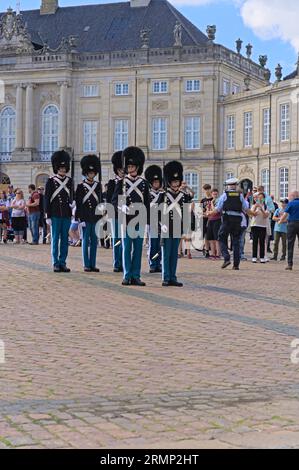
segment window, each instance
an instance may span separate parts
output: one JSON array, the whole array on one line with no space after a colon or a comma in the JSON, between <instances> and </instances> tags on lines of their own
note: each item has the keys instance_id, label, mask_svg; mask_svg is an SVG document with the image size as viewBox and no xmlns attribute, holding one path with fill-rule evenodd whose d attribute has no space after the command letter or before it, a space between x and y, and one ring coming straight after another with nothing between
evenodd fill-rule
<instances>
[{"instance_id":1,"label":"window","mask_svg":"<svg viewBox=\"0 0 299 470\"><path fill-rule=\"evenodd\" d=\"M41 128L42 132L41 141L41 158L46 161L50 159L53 152L58 149L58 128L59 112L57 106L53 105L49 105L42 111L42 123Z\"/></svg>"},{"instance_id":2,"label":"window","mask_svg":"<svg viewBox=\"0 0 299 470\"><path fill-rule=\"evenodd\" d=\"M279 190L280 198L286 198L288 197L289 189L289 172L288 168L280 168L279 171Z\"/></svg>"},{"instance_id":3,"label":"window","mask_svg":"<svg viewBox=\"0 0 299 470\"><path fill-rule=\"evenodd\" d=\"M264 188L266 194L269 194L270 190L270 173L269 169L263 169L261 173L261 183Z\"/></svg>"},{"instance_id":4,"label":"window","mask_svg":"<svg viewBox=\"0 0 299 470\"><path fill-rule=\"evenodd\" d=\"M40 187L45 187L47 180L49 179L49 175L47 174L39 174L36 178L36 183L35 183L37 188Z\"/></svg>"},{"instance_id":5,"label":"window","mask_svg":"<svg viewBox=\"0 0 299 470\"><path fill-rule=\"evenodd\" d=\"M231 115L227 117L227 148L230 149L234 149L235 147L235 116L233 115Z\"/></svg>"},{"instance_id":6,"label":"window","mask_svg":"<svg viewBox=\"0 0 299 470\"><path fill-rule=\"evenodd\" d=\"M288 104L282 104L280 107L280 138L281 142L284 142L289 141L290 137L290 105Z\"/></svg>"},{"instance_id":7,"label":"window","mask_svg":"<svg viewBox=\"0 0 299 470\"><path fill-rule=\"evenodd\" d=\"M186 86L185 88L186 92L200 92L201 84L199 79L194 79L190 80L186 80Z\"/></svg>"},{"instance_id":8,"label":"window","mask_svg":"<svg viewBox=\"0 0 299 470\"><path fill-rule=\"evenodd\" d=\"M236 94L240 92L241 90L241 88L239 84L235 84L235 82L232 87L232 94Z\"/></svg>"},{"instance_id":9,"label":"window","mask_svg":"<svg viewBox=\"0 0 299 470\"><path fill-rule=\"evenodd\" d=\"M194 199L197 200L199 199L199 177L198 173L192 172L186 172L184 176L184 179L187 184L194 192Z\"/></svg>"},{"instance_id":10,"label":"window","mask_svg":"<svg viewBox=\"0 0 299 470\"><path fill-rule=\"evenodd\" d=\"M263 110L263 145L267 145L270 144L270 108L267 108Z\"/></svg>"},{"instance_id":11,"label":"window","mask_svg":"<svg viewBox=\"0 0 299 470\"><path fill-rule=\"evenodd\" d=\"M95 152L97 149L97 121L84 121L83 126L83 151L86 152Z\"/></svg>"},{"instance_id":12,"label":"window","mask_svg":"<svg viewBox=\"0 0 299 470\"><path fill-rule=\"evenodd\" d=\"M168 82L166 81L154 81L153 84L153 93L167 93L168 91Z\"/></svg>"},{"instance_id":13,"label":"window","mask_svg":"<svg viewBox=\"0 0 299 470\"><path fill-rule=\"evenodd\" d=\"M15 147L15 137L16 117L15 110L11 107L6 107L1 111L0 116L0 159L3 161L7 161L11 159L11 154Z\"/></svg>"},{"instance_id":14,"label":"window","mask_svg":"<svg viewBox=\"0 0 299 470\"><path fill-rule=\"evenodd\" d=\"M200 118L199 116L197 117L191 117L185 118L185 149L193 150L195 149L199 149L200 147Z\"/></svg>"},{"instance_id":15,"label":"window","mask_svg":"<svg viewBox=\"0 0 299 470\"><path fill-rule=\"evenodd\" d=\"M127 83L116 83L115 86L115 95L118 96L124 96L129 95L129 84Z\"/></svg>"},{"instance_id":16,"label":"window","mask_svg":"<svg viewBox=\"0 0 299 470\"><path fill-rule=\"evenodd\" d=\"M251 147L252 145L252 112L247 112L245 113L244 114L244 146L247 147Z\"/></svg>"},{"instance_id":17,"label":"window","mask_svg":"<svg viewBox=\"0 0 299 470\"><path fill-rule=\"evenodd\" d=\"M83 97L95 97L99 95L99 88L97 84L91 84L87 85L84 85L83 88Z\"/></svg>"},{"instance_id":18,"label":"window","mask_svg":"<svg viewBox=\"0 0 299 470\"><path fill-rule=\"evenodd\" d=\"M152 146L153 150L165 150L167 147L167 119L165 118L153 118L152 123Z\"/></svg>"},{"instance_id":19,"label":"window","mask_svg":"<svg viewBox=\"0 0 299 470\"><path fill-rule=\"evenodd\" d=\"M114 124L114 150L117 151L122 150L128 146L128 136L129 120L117 119Z\"/></svg>"},{"instance_id":20,"label":"window","mask_svg":"<svg viewBox=\"0 0 299 470\"><path fill-rule=\"evenodd\" d=\"M225 96L229 95L231 91L230 88L230 81L226 79L223 79L223 95Z\"/></svg>"}]
</instances>

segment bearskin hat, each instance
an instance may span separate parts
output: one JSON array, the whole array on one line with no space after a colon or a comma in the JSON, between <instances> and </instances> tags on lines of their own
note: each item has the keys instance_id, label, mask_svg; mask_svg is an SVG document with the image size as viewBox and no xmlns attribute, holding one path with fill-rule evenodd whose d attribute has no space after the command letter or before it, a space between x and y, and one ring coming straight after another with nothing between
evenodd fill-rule
<instances>
[{"instance_id":1,"label":"bearskin hat","mask_svg":"<svg viewBox=\"0 0 299 470\"><path fill-rule=\"evenodd\" d=\"M51 160L54 173L57 174L59 169L63 167L67 169L66 170L67 174L70 170L70 156L65 150L61 150L53 153Z\"/></svg>"},{"instance_id":2,"label":"bearskin hat","mask_svg":"<svg viewBox=\"0 0 299 470\"><path fill-rule=\"evenodd\" d=\"M82 158L80 163L81 165L82 171L82 175L85 176L91 171L95 172L95 174L96 174L100 173L101 166L100 161L97 155L90 154L92 155L87 155Z\"/></svg>"},{"instance_id":3,"label":"bearskin hat","mask_svg":"<svg viewBox=\"0 0 299 470\"><path fill-rule=\"evenodd\" d=\"M125 166L126 172L127 170L128 165L136 165L138 168L137 172L140 176L143 172L143 168L145 160L145 156L143 151L139 148L138 147L130 146L123 150L122 158L124 159Z\"/></svg>"},{"instance_id":4,"label":"bearskin hat","mask_svg":"<svg viewBox=\"0 0 299 470\"><path fill-rule=\"evenodd\" d=\"M118 170L123 168L122 155L122 151L116 151L113 155L111 159L112 165L113 163L113 170L116 175Z\"/></svg>"},{"instance_id":5,"label":"bearskin hat","mask_svg":"<svg viewBox=\"0 0 299 470\"><path fill-rule=\"evenodd\" d=\"M149 183L151 186L154 180L159 180L161 186L162 184L162 172L161 168L157 165L150 165L145 171L145 178Z\"/></svg>"},{"instance_id":6,"label":"bearskin hat","mask_svg":"<svg viewBox=\"0 0 299 470\"><path fill-rule=\"evenodd\" d=\"M173 181L177 181L177 180L181 182L183 181L183 168L182 164L178 161L172 161L168 163L167 163L164 168L164 179L167 185L168 185Z\"/></svg>"}]
</instances>

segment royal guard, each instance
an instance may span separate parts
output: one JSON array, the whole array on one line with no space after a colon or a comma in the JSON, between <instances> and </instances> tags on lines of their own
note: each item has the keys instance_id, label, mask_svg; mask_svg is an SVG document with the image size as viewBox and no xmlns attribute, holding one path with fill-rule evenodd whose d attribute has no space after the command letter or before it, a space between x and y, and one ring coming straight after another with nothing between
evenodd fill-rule
<instances>
[{"instance_id":1,"label":"royal guard","mask_svg":"<svg viewBox=\"0 0 299 470\"><path fill-rule=\"evenodd\" d=\"M163 177L161 168L156 165L150 165L145 171L145 178L148 182L150 186L150 211L151 215L150 219L151 223L149 227L149 241L148 260L150 269L150 273L162 273L161 256L160 231L159 216L158 209L163 199L162 183Z\"/></svg>"},{"instance_id":2,"label":"royal guard","mask_svg":"<svg viewBox=\"0 0 299 470\"><path fill-rule=\"evenodd\" d=\"M166 187L164 194L162 217L161 241L162 247L162 286L170 286L181 287L184 285L177 281L176 270L177 270L178 250L183 231L183 222L192 218L186 214L184 218L184 211L189 211L192 197L186 193L180 190L183 179L183 167L181 163L177 161L171 161L164 166L164 180Z\"/></svg>"},{"instance_id":3,"label":"royal guard","mask_svg":"<svg viewBox=\"0 0 299 470\"><path fill-rule=\"evenodd\" d=\"M51 158L54 175L47 180L45 191L45 210L47 223L51 226L51 248L52 260L54 272L70 272L66 265L66 261L68 253L68 236L71 223L73 196L73 183L71 178L67 174L70 170L70 156L66 151L62 150L54 153Z\"/></svg>"},{"instance_id":4,"label":"royal guard","mask_svg":"<svg viewBox=\"0 0 299 470\"><path fill-rule=\"evenodd\" d=\"M113 268L114 272L123 272L122 259L122 242L120 234L120 229L118 221L118 215L116 211L115 217L111 224L112 235L113 253ZM115 176L114 178L108 181L107 194L107 203L112 204L112 199L117 183L123 179L124 174L122 158L122 151L116 151L113 155L111 160Z\"/></svg>"},{"instance_id":5,"label":"royal guard","mask_svg":"<svg viewBox=\"0 0 299 470\"><path fill-rule=\"evenodd\" d=\"M122 154L123 166L125 175L123 179L117 183L112 200L113 205L118 212L120 223L120 215L123 220L121 226L123 257L123 266L124 272L122 284L126 286L132 285L139 286L145 286L145 283L141 281L141 263L144 235L150 216L150 207L149 184L142 176L145 159L144 153L140 148L131 146L125 149ZM145 217L141 221L139 215L141 205L144 210ZM138 218L138 222L134 225L134 219ZM134 226L134 235L131 232Z\"/></svg>"},{"instance_id":6,"label":"royal guard","mask_svg":"<svg viewBox=\"0 0 299 470\"><path fill-rule=\"evenodd\" d=\"M81 160L82 175L84 176L84 181L78 184L75 197L76 203L76 219L81 223L83 235L82 246L82 250L84 269L85 272L99 272L99 270L96 266L96 260L98 241L96 230L96 225L101 216L98 209L102 201L102 195L101 182L95 181L95 177L101 172L101 167L99 158L95 155L86 155Z\"/></svg>"}]
</instances>

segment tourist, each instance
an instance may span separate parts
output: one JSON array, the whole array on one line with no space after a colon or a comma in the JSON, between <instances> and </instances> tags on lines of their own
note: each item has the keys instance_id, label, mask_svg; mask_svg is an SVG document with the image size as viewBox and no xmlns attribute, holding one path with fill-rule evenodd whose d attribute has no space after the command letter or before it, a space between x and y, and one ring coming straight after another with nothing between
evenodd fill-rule
<instances>
[{"instance_id":1,"label":"tourist","mask_svg":"<svg viewBox=\"0 0 299 470\"><path fill-rule=\"evenodd\" d=\"M12 226L14 233L14 243L19 244L22 242L26 225L26 217L25 213L26 203L24 199L24 195L22 190L18 188L15 194L15 198L11 202L10 207L12 210Z\"/></svg>"}]
</instances>

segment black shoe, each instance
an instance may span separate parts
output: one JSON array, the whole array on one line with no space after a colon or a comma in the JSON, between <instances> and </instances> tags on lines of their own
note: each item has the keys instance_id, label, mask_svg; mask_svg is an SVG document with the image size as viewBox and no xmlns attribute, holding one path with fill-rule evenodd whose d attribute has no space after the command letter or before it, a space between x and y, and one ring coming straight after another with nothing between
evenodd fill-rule
<instances>
[{"instance_id":1,"label":"black shoe","mask_svg":"<svg viewBox=\"0 0 299 470\"><path fill-rule=\"evenodd\" d=\"M162 273L162 267L157 267L155 271L157 273Z\"/></svg>"},{"instance_id":2,"label":"black shoe","mask_svg":"<svg viewBox=\"0 0 299 470\"><path fill-rule=\"evenodd\" d=\"M210 257L209 252L210 251L206 251L204 255L205 258L209 258Z\"/></svg>"},{"instance_id":3,"label":"black shoe","mask_svg":"<svg viewBox=\"0 0 299 470\"><path fill-rule=\"evenodd\" d=\"M71 270L65 266L60 266L60 272L69 273Z\"/></svg>"},{"instance_id":4,"label":"black shoe","mask_svg":"<svg viewBox=\"0 0 299 470\"><path fill-rule=\"evenodd\" d=\"M97 268L95 267L94 267L89 269L92 271L90 272L96 272L97 273L101 271Z\"/></svg>"},{"instance_id":5,"label":"black shoe","mask_svg":"<svg viewBox=\"0 0 299 470\"><path fill-rule=\"evenodd\" d=\"M240 270L239 266L233 266L232 270Z\"/></svg>"},{"instance_id":6,"label":"black shoe","mask_svg":"<svg viewBox=\"0 0 299 470\"><path fill-rule=\"evenodd\" d=\"M224 262L221 267L223 269L224 269L230 265L232 263L229 261L224 261Z\"/></svg>"},{"instance_id":7,"label":"black shoe","mask_svg":"<svg viewBox=\"0 0 299 470\"><path fill-rule=\"evenodd\" d=\"M141 286L143 287L147 285L139 279L131 279L131 285L137 286Z\"/></svg>"},{"instance_id":8,"label":"black shoe","mask_svg":"<svg viewBox=\"0 0 299 470\"><path fill-rule=\"evenodd\" d=\"M286 256L281 256L280 261L285 261L286 260Z\"/></svg>"},{"instance_id":9,"label":"black shoe","mask_svg":"<svg viewBox=\"0 0 299 470\"><path fill-rule=\"evenodd\" d=\"M84 267L84 272L92 272L92 269L87 267Z\"/></svg>"},{"instance_id":10,"label":"black shoe","mask_svg":"<svg viewBox=\"0 0 299 470\"><path fill-rule=\"evenodd\" d=\"M115 268L114 267L113 272L118 273L122 271L121 268Z\"/></svg>"},{"instance_id":11,"label":"black shoe","mask_svg":"<svg viewBox=\"0 0 299 470\"><path fill-rule=\"evenodd\" d=\"M285 270L290 271L294 270L293 269L293 266L292 265L288 265L285 269Z\"/></svg>"},{"instance_id":12,"label":"black shoe","mask_svg":"<svg viewBox=\"0 0 299 470\"><path fill-rule=\"evenodd\" d=\"M167 287L171 285L169 281L163 281L162 284L163 287Z\"/></svg>"},{"instance_id":13,"label":"black shoe","mask_svg":"<svg viewBox=\"0 0 299 470\"><path fill-rule=\"evenodd\" d=\"M169 284L170 286L179 287L183 287L183 283L176 281L170 281Z\"/></svg>"},{"instance_id":14,"label":"black shoe","mask_svg":"<svg viewBox=\"0 0 299 470\"><path fill-rule=\"evenodd\" d=\"M274 257L270 258L271 261L277 261L277 257L276 256L272 256Z\"/></svg>"},{"instance_id":15,"label":"black shoe","mask_svg":"<svg viewBox=\"0 0 299 470\"><path fill-rule=\"evenodd\" d=\"M124 286L128 286L131 285L131 281L126 279L125 278L122 282L123 287Z\"/></svg>"},{"instance_id":16,"label":"black shoe","mask_svg":"<svg viewBox=\"0 0 299 470\"><path fill-rule=\"evenodd\" d=\"M150 268L149 273L155 273L156 272L156 268Z\"/></svg>"},{"instance_id":17,"label":"black shoe","mask_svg":"<svg viewBox=\"0 0 299 470\"><path fill-rule=\"evenodd\" d=\"M55 265L57 266L55 266L54 264L53 271L57 273L57 272L61 272L61 270L60 266Z\"/></svg>"}]
</instances>

